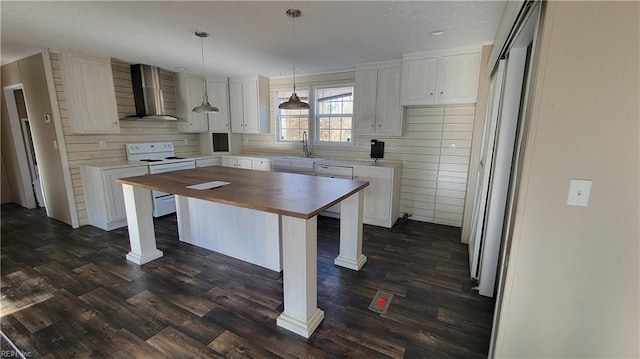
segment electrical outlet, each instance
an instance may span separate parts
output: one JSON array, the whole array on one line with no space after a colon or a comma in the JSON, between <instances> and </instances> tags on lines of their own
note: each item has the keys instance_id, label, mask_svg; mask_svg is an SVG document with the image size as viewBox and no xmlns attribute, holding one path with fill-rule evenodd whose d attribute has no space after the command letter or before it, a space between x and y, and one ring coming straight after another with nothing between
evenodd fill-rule
<instances>
[{"instance_id":1,"label":"electrical outlet","mask_svg":"<svg viewBox=\"0 0 640 359\"><path fill-rule=\"evenodd\" d=\"M99 146L100 149L105 149L106 147L106 141L102 140L97 142L99 143Z\"/></svg>"},{"instance_id":2,"label":"electrical outlet","mask_svg":"<svg viewBox=\"0 0 640 359\"><path fill-rule=\"evenodd\" d=\"M396 148L396 144L394 143L390 143L389 146L389 150L395 150Z\"/></svg>"},{"instance_id":3,"label":"electrical outlet","mask_svg":"<svg viewBox=\"0 0 640 359\"><path fill-rule=\"evenodd\" d=\"M359 142L355 142L355 148L358 149L360 148L360 143Z\"/></svg>"},{"instance_id":4,"label":"electrical outlet","mask_svg":"<svg viewBox=\"0 0 640 359\"><path fill-rule=\"evenodd\" d=\"M249 144L249 139L247 138L243 138L243 144L245 145Z\"/></svg>"},{"instance_id":5,"label":"electrical outlet","mask_svg":"<svg viewBox=\"0 0 640 359\"><path fill-rule=\"evenodd\" d=\"M582 206L588 206L592 182L591 180L577 179L570 179L570 181L567 199L567 205Z\"/></svg>"},{"instance_id":6,"label":"electrical outlet","mask_svg":"<svg viewBox=\"0 0 640 359\"><path fill-rule=\"evenodd\" d=\"M186 138L184 140L184 145L189 145L189 140L190 139Z\"/></svg>"}]
</instances>

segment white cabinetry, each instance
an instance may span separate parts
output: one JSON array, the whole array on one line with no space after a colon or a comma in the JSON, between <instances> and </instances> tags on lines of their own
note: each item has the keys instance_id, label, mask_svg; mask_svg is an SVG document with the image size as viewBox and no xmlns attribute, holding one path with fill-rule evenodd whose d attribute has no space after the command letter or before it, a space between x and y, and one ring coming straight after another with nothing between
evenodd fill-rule
<instances>
[{"instance_id":1,"label":"white cabinetry","mask_svg":"<svg viewBox=\"0 0 640 359\"><path fill-rule=\"evenodd\" d=\"M207 86L210 102L214 106L218 108L220 112L208 114L209 132L212 133L228 133L229 131L230 116L229 107L229 87L227 78L207 78Z\"/></svg>"},{"instance_id":2,"label":"white cabinetry","mask_svg":"<svg viewBox=\"0 0 640 359\"><path fill-rule=\"evenodd\" d=\"M148 165L134 166L88 166L80 166L81 176L83 185L85 202L87 211L88 224L102 229L108 231L128 225L127 224L123 192L121 184L114 182L118 178L137 176L148 174Z\"/></svg>"},{"instance_id":3,"label":"white cabinetry","mask_svg":"<svg viewBox=\"0 0 640 359\"><path fill-rule=\"evenodd\" d=\"M400 103L401 71L401 60L381 63L362 64L356 66L354 97L354 116L356 124L356 133L362 135L380 134L385 135L402 135L403 113Z\"/></svg>"},{"instance_id":4,"label":"white cabinetry","mask_svg":"<svg viewBox=\"0 0 640 359\"><path fill-rule=\"evenodd\" d=\"M229 82L230 104L231 132L236 133L269 133L269 79L262 76L250 76L244 77L230 78Z\"/></svg>"},{"instance_id":5,"label":"white cabinetry","mask_svg":"<svg viewBox=\"0 0 640 359\"><path fill-rule=\"evenodd\" d=\"M231 157L223 156L221 162L223 167L230 167L237 168L238 166L238 162L237 158L233 157Z\"/></svg>"},{"instance_id":6,"label":"white cabinetry","mask_svg":"<svg viewBox=\"0 0 640 359\"><path fill-rule=\"evenodd\" d=\"M60 53L60 67L67 106L70 126L72 132L85 134L92 133L119 133L120 129L111 62L110 57L101 57L71 50L66 50Z\"/></svg>"},{"instance_id":7,"label":"white cabinetry","mask_svg":"<svg viewBox=\"0 0 640 359\"><path fill-rule=\"evenodd\" d=\"M253 170L266 171L271 171L271 164L270 160L266 159L252 159L252 168Z\"/></svg>"},{"instance_id":8,"label":"white cabinetry","mask_svg":"<svg viewBox=\"0 0 640 359\"><path fill-rule=\"evenodd\" d=\"M271 162L269 159L263 158L246 157L238 156L222 156L222 166L226 167L230 167L247 169L265 171L271 171Z\"/></svg>"},{"instance_id":9,"label":"white cabinetry","mask_svg":"<svg viewBox=\"0 0 640 359\"><path fill-rule=\"evenodd\" d=\"M237 168L248 169L252 169L252 160L248 158L244 158L241 157L237 158Z\"/></svg>"},{"instance_id":10,"label":"white cabinetry","mask_svg":"<svg viewBox=\"0 0 640 359\"><path fill-rule=\"evenodd\" d=\"M368 181L369 185L364 190L363 223L391 228L397 219L399 214L399 208L401 177L401 167L356 166L353 170L353 180Z\"/></svg>"},{"instance_id":11,"label":"white cabinetry","mask_svg":"<svg viewBox=\"0 0 640 359\"><path fill-rule=\"evenodd\" d=\"M177 109L177 113L179 120L177 126L178 132L206 132L208 129L208 119L206 113L198 113L191 111L195 107L201 105L204 93L204 79L200 76L179 73L176 75Z\"/></svg>"},{"instance_id":12,"label":"white cabinetry","mask_svg":"<svg viewBox=\"0 0 640 359\"><path fill-rule=\"evenodd\" d=\"M195 158L195 165L198 169L198 167L219 166L221 163L221 158L219 157L203 157L199 158Z\"/></svg>"},{"instance_id":13,"label":"white cabinetry","mask_svg":"<svg viewBox=\"0 0 640 359\"><path fill-rule=\"evenodd\" d=\"M480 50L475 48L455 51L409 54L403 55L402 66L401 102L402 106L413 106L459 104L467 104L476 102L477 89L480 66Z\"/></svg>"}]
</instances>

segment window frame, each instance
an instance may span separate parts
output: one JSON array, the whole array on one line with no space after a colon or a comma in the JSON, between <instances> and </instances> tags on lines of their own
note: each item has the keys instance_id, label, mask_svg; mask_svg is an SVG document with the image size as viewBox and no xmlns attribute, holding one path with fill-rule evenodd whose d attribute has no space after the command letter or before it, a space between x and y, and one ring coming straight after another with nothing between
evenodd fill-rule
<instances>
[{"instance_id":1,"label":"window frame","mask_svg":"<svg viewBox=\"0 0 640 359\"><path fill-rule=\"evenodd\" d=\"M278 94L281 93L285 94L287 100L293 92L293 86L287 87L277 88L273 89L273 94L275 125L276 125L275 138L276 143L287 144L293 144L298 143L302 140L286 140L280 139L281 129L282 131L282 126L280 110L278 107L281 103ZM310 108L307 115L307 134L310 136L313 131L312 128L312 113ZM296 88L296 92L305 91L307 92L307 99L310 100L311 98L311 93L312 89L302 87L304 88ZM302 96L300 100L303 100Z\"/></svg>"},{"instance_id":2,"label":"window frame","mask_svg":"<svg viewBox=\"0 0 640 359\"><path fill-rule=\"evenodd\" d=\"M339 141L341 142L329 141L320 141L320 128L317 95L317 89L331 88L348 87L353 88L352 95L352 102L354 101L355 81L353 82L335 83L319 85L313 87L313 110L313 130L314 137L313 142L315 146L321 146L348 147L355 148L355 127L353 109L354 104L352 104L351 123L351 141L347 142Z\"/></svg>"}]
</instances>

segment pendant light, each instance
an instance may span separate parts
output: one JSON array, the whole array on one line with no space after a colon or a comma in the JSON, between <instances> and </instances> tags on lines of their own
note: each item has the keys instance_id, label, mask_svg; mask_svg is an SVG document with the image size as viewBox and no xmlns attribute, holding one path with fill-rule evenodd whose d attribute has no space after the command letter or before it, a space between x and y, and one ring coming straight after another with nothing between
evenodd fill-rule
<instances>
[{"instance_id":1,"label":"pendant light","mask_svg":"<svg viewBox=\"0 0 640 359\"><path fill-rule=\"evenodd\" d=\"M201 42L202 67L203 73L204 93L203 97L202 104L193 108L192 111L198 113L212 113L219 112L218 108L210 104L208 98L207 85L205 73L204 51L203 44L203 38L210 36L207 32L200 31L196 31L195 36L199 37Z\"/></svg>"},{"instance_id":2,"label":"pendant light","mask_svg":"<svg viewBox=\"0 0 640 359\"><path fill-rule=\"evenodd\" d=\"M277 107L280 109L309 109L310 105L307 103L301 101L296 93L295 74L295 18L300 17L301 15L301 11L297 9L289 9L285 12L287 16L292 18L293 26L293 33L292 31L293 38L292 45L293 49L292 53L293 61L293 92L288 101L282 103Z\"/></svg>"}]
</instances>

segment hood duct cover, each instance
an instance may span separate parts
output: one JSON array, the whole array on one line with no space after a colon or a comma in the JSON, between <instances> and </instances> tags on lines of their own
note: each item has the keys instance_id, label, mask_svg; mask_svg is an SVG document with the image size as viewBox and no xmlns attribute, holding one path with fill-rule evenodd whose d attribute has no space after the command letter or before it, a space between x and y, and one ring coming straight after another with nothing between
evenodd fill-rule
<instances>
[{"instance_id":1,"label":"hood duct cover","mask_svg":"<svg viewBox=\"0 0 640 359\"><path fill-rule=\"evenodd\" d=\"M151 120L176 121L177 117L165 115L163 96L160 84L160 79L158 67L140 64L130 65L133 91L136 111L136 115L128 116L122 120Z\"/></svg>"}]
</instances>

